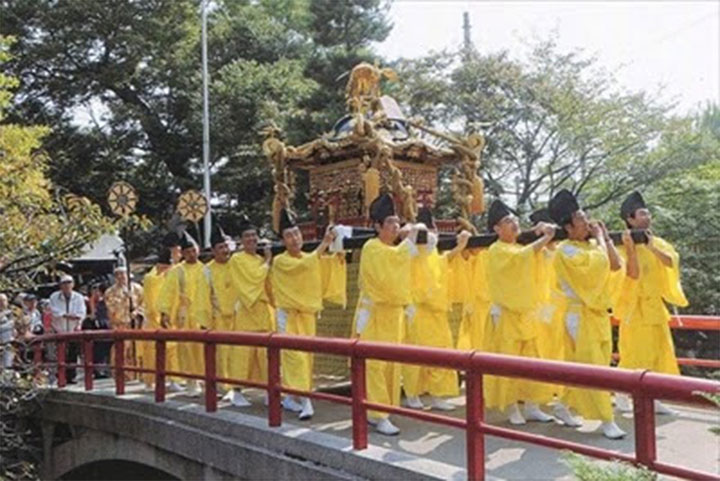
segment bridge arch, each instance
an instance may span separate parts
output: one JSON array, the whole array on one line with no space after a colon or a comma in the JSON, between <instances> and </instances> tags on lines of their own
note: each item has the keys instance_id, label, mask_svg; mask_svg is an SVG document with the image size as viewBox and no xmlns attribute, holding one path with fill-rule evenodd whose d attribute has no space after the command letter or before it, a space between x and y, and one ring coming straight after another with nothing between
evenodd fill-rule
<instances>
[{"instance_id":1,"label":"bridge arch","mask_svg":"<svg viewBox=\"0 0 720 481\"><path fill-rule=\"evenodd\" d=\"M77 480L84 479L135 479L168 480L193 479L193 475L204 477L208 468L201 464L134 439L91 429L84 429L72 438L51 448L51 452L46 454L45 475L47 479Z\"/></svg>"},{"instance_id":2,"label":"bridge arch","mask_svg":"<svg viewBox=\"0 0 720 481\"><path fill-rule=\"evenodd\" d=\"M149 481L159 481L163 480L174 481L179 479L166 472L150 466L132 461L110 459L106 460L93 462L79 466L61 476L58 480L69 481L89 480L102 479L108 481L118 481L130 479L141 479Z\"/></svg>"}]
</instances>

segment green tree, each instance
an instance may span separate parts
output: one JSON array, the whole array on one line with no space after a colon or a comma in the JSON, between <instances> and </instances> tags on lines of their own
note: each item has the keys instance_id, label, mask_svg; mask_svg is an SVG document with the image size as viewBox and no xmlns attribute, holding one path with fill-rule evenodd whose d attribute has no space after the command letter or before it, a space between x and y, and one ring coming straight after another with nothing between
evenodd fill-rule
<instances>
[{"instance_id":1,"label":"green tree","mask_svg":"<svg viewBox=\"0 0 720 481\"><path fill-rule=\"evenodd\" d=\"M130 0L79 0L71 2L44 0L0 0L3 21L0 32L17 36L8 70L22 80L12 115L17 122L52 124L53 130L46 139L46 148L52 159L50 176L70 191L103 203L109 185L116 179L128 180L140 193L139 212L164 221L171 217L177 196L184 189L201 187L202 115L199 2L195 0L161 0L141 3ZM261 153L259 129L270 120L282 128L292 143L305 141L330 127L344 109L343 84L335 79L359 60L372 59L368 45L387 36L387 2L363 0L348 2L298 0L220 1L211 2L208 39L211 113L211 160L216 214L231 225L239 213L248 213L259 223L266 223L271 193L269 167ZM92 106L95 116L77 114Z\"/></svg>"},{"instance_id":2,"label":"green tree","mask_svg":"<svg viewBox=\"0 0 720 481\"><path fill-rule=\"evenodd\" d=\"M596 60L579 52L562 53L552 38L535 44L526 60L513 59L507 51L483 55L473 52L435 54L422 59L400 62L398 66L402 87L396 92L410 107L410 112L424 115L440 128L467 131L485 125L486 141L484 174L489 195L506 197L525 214L541 205L560 188L565 187L580 195L586 206L592 209L609 204L637 187L650 184L701 162L707 152L688 152L695 139L691 120L671 115L671 106L661 103L645 92L628 92L618 86L614 75L598 67Z\"/></svg>"},{"instance_id":3,"label":"green tree","mask_svg":"<svg viewBox=\"0 0 720 481\"><path fill-rule=\"evenodd\" d=\"M76 255L88 244L115 227L101 212L98 206L81 197L68 202L48 179L46 173L49 160L42 148L42 139L48 132L48 128L43 126L23 126L9 122L5 117L5 112L12 99L12 89L16 87L18 80L0 72L0 156L0 213L4 219L0 237L0 291L13 292L33 286L37 275L52 269L55 263ZM12 39L0 36L0 65L9 60L8 49Z\"/></svg>"}]
</instances>

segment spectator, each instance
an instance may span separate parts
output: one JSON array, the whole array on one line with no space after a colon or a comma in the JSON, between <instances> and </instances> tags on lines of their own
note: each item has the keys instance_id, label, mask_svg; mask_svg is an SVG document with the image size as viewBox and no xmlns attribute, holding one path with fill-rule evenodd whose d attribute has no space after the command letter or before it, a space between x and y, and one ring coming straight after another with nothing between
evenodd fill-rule
<instances>
[{"instance_id":1,"label":"spectator","mask_svg":"<svg viewBox=\"0 0 720 481\"><path fill-rule=\"evenodd\" d=\"M16 326L18 336L16 337L19 339L29 340L35 335L42 332L43 328L42 316L38 308L38 301L36 295L29 293L27 293L22 296L22 315L20 321Z\"/></svg>"},{"instance_id":2,"label":"spectator","mask_svg":"<svg viewBox=\"0 0 720 481\"><path fill-rule=\"evenodd\" d=\"M89 322L87 328L94 330L109 330L110 326L107 306L105 302L105 294L107 287L107 283L103 281L91 287L90 302L90 313ZM96 341L93 345L93 363L96 365L108 365L110 362L110 354L112 346L112 341ZM110 375L109 367L95 367L94 375L96 379L108 378Z\"/></svg>"},{"instance_id":3,"label":"spectator","mask_svg":"<svg viewBox=\"0 0 720 481\"><path fill-rule=\"evenodd\" d=\"M10 343L13 339L15 329L12 311L9 309L8 298L5 294L0 293L0 361L3 369L12 367L13 355L13 351Z\"/></svg>"},{"instance_id":4,"label":"spectator","mask_svg":"<svg viewBox=\"0 0 720 481\"><path fill-rule=\"evenodd\" d=\"M49 304L52 314L51 330L56 333L72 332L80 329L81 321L86 317L86 308L84 296L73 290L74 284L73 278L69 275L63 275L60 280L59 289L50 296ZM74 342L67 343L66 358L66 363L76 364L78 360L79 350L78 343ZM67 382L71 384L75 383L76 371L75 367L65 369L66 378Z\"/></svg>"}]
</instances>

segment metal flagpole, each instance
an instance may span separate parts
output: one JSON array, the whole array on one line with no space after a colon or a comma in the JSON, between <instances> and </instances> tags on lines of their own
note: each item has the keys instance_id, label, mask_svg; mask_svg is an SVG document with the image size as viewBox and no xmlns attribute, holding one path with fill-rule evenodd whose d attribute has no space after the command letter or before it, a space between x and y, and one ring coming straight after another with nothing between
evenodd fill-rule
<instances>
[{"instance_id":1,"label":"metal flagpole","mask_svg":"<svg viewBox=\"0 0 720 481\"><path fill-rule=\"evenodd\" d=\"M210 146L209 125L209 107L208 84L207 49L207 0L201 0L202 4L202 70L203 92L203 153L204 193L209 207L211 204L210 170L209 163ZM208 208L204 218L204 247L210 247L211 213L211 209Z\"/></svg>"}]
</instances>

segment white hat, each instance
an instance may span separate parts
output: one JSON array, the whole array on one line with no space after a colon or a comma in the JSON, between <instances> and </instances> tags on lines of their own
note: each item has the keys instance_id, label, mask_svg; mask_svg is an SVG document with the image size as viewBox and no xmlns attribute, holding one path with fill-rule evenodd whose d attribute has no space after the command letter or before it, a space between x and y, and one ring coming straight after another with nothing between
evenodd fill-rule
<instances>
[{"instance_id":1,"label":"white hat","mask_svg":"<svg viewBox=\"0 0 720 481\"><path fill-rule=\"evenodd\" d=\"M114 268L114 272L127 272L127 269L125 265L118 265Z\"/></svg>"},{"instance_id":2,"label":"white hat","mask_svg":"<svg viewBox=\"0 0 720 481\"><path fill-rule=\"evenodd\" d=\"M61 283L59 284L71 282L70 283L74 282L73 277L67 274L65 274L61 276L59 283Z\"/></svg>"}]
</instances>

